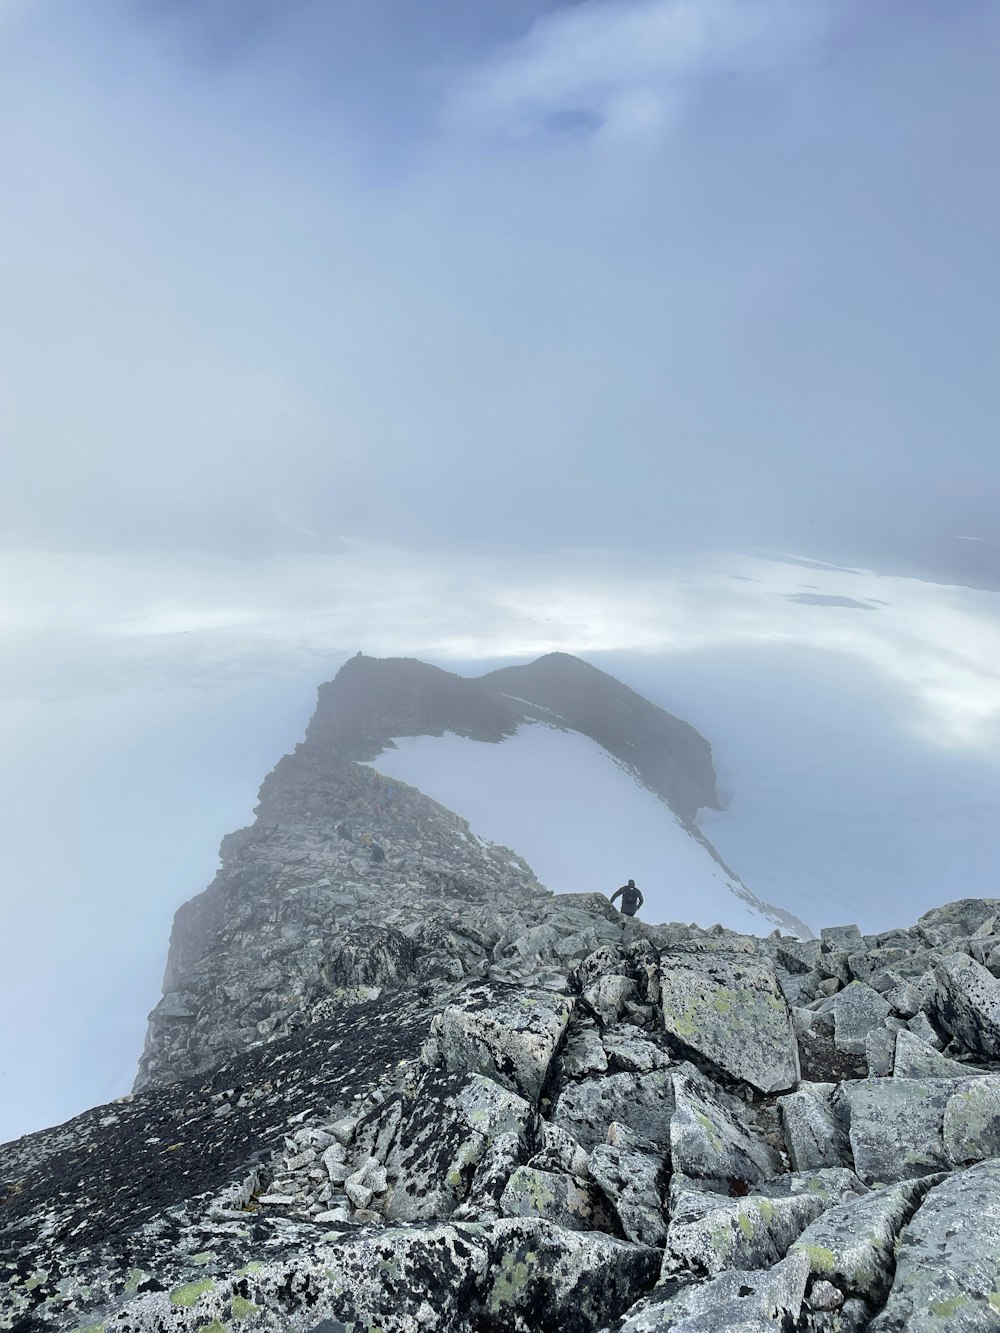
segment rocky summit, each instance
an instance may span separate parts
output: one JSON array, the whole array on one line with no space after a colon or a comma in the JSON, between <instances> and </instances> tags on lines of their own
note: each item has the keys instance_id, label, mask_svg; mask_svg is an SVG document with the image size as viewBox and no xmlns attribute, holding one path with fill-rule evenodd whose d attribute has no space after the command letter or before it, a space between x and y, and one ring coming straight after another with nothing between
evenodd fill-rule
<instances>
[{"instance_id":1,"label":"rocky summit","mask_svg":"<svg viewBox=\"0 0 1000 1333\"><path fill-rule=\"evenodd\" d=\"M689 924L651 924L621 916L601 894L548 894L515 852L481 840L457 815L345 753L325 702L322 724L265 779L254 825L224 839L216 881L177 913L165 975L133 1094L0 1148L0 1328L88 1333L450 1333L636 1333L770 1330L1000 1330L1000 900L961 899L880 936L842 925L809 940L776 931L765 939Z\"/></svg>"}]
</instances>

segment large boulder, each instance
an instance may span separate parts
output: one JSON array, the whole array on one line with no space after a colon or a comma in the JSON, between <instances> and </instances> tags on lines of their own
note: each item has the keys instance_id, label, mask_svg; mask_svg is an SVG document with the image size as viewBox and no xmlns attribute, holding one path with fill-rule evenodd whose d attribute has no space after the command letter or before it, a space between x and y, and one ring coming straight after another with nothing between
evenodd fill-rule
<instances>
[{"instance_id":1,"label":"large boulder","mask_svg":"<svg viewBox=\"0 0 1000 1333\"><path fill-rule=\"evenodd\" d=\"M881 1304L889 1288L892 1274L894 1246L900 1232L913 1213L934 1177L923 1180L901 1182L857 1199L832 1207L805 1229L791 1249L803 1253L808 1260L811 1278L832 1283L845 1299L851 1297L863 1298L873 1306Z\"/></svg>"},{"instance_id":2,"label":"large boulder","mask_svg":"<svg viewBox=\"0 0 1000 1333\"><path fill-rule=\"evenodd\" d=\"M802 1193L776 1197L753 1193L743 1198L730 1198L689 1190L676 1192L671 1201L671 1215L662 1270L664 1277L684 1272L712 1276L725 1270L768 1268L784 1256L792 1242L823 1212L827 1204L815 1193Z\"/></svg>"},{"instance_id":3,"label":"large boulder","mask_svg":"<svg viewBox=\"0 0 1000 1333\"><path fill-rule=\"evenodd\" d=\"M670 1126L674 1103L674 1084L672 1074L660 1069L643 1074L610 1074L567 1086L559 1095L552 1113L552 1121L569 1132L580 1144L589 1149L606 1140L609 1127L614 1122L627 1126L641 1138L656 1146L664 1147L670 1140Z\"/></svg>"},{"instance_id":4,"label":"large boulder","mask_svg":"<svg viewBox=\"0 0 1000 1333\"><path fill-rule=\"evenodd\" d=\"M842 1085L839 1100L849 1111L849 1137L857 1174L868 1184L888 1184L925 1175L948 1168L949 1162L943 1139L944 1112L949 1098L956 1090L956 1082L945 1079L893 1079L863 1080Z\"/></svg>"},{"instance_id":5,"label":"large boulder","mask_svg":"<svg viewBox=\"0 0 1000 1333\"><path fill-rule=\"evenodd\" d=\"M777 1151L746 1126L735 1102L694 1072L673 1074L675 1108L670 1125L670 1148L674 1170L694 1179L718 1182L721 1186L731 1182L755 1182L774 1174L781 1168Z\"/></svg>"},{"instance_id":6,"label":"large boulder","mask_svg":"<svg viewBox=\"0 0 1000 1333\"><path fill-rule=\"evenodd\" d=\"M669 952L662 955L660 976L662 1013L665 1029L689 1049L733 1077L742 1079L765 1094L793 1088L799 1080L798 1051L788 1009L770 961L746 954L720 952L692 953Z\"/></svg>"},{"instance_id":7,"label":"large boulder","mask_svg":"<svg viewBox=\"0 0 1000 1333\"><path fill-rule=\"evenodd\" d=\"M530 990L506 986L479 986L466 991L459 1002L448 1006L440 1016L437 1035L443 1060L449 1070L486 1074L531 1101L537 1101L547 1076L550 1063L569 1021L574 1001L568 997L543 990Z\"/></svg>"},{"instance_id":8,"label":"large boulder","mask_svg":"<svg viewBox=\"0 0 1000 1333\"><path fill-rule=\"evenodd\" d=\"M789 1160L794 1170L801 1171L847 1164L850 1159L849 1145L843 1127L835 1115L831 1103L831 1097L836 1084L803 1083L799 1089L778 1099Z\"/></svg>"},{"instance_id":9,"label":"large boulder","mask_svg":"<svg viewBox=\"0 0 1000 1333\"><path fill-rule=\"evenodd\" d=\"M770 1268L762 1271L729 1271L705 1282L686 1286L672 1295L668 1286L663 1294L666 1299L657 1299L658 1292L628 1317L620 1327L620 1333L774 1333L775 1329L795 1328L802 1306L809 1269L807 1260L800 1254L790 1254Z\"/></svg>"},{"instance_id":10,"label":"large boulder","mask_svg":"<svg viewBox=\"0 0 1000 1333\"><path fill-rule=\"evenodd\" d=\"M663 1247L667 1228L662 1199L668 1164L663 1155L651 1152L624 1125L612 1124L608 1132L608 1143L596 1146L589 1155L589 1174L614 1207L627 1238L642 1244Z\"/></svg>"},{"instance_id":11,"label":"large boulder","mask_svg":"<svg viewBox=\"0 0 1000 1333\"><path fill-rule=\"evenodd\" d=\"M499 1200L500 1210L505 1217L526 1217L543 1218L569 1230L606 1230L610 1227L607 1206L589 1185L567 1172L543 1170L527 1166L519 1166L512 1173Z\"/></svg>"},{"instance_id":12,"label":"large boulder","mask_svg":"<svg viewBox=\"0 0 1000 1333\"><path fill-rule=\"evenodd\" d=\"M1000 1161L992 1160L953 1175L933 1187L900 1238L896 1251L896 1273L885 1308L869 1327L871 1333L985 1333L1000 1329Z\"/></svg>"},{"instance_id":13,"label":"large boulder","mask_svg":"<svg viewBox=\"0 0 1000 1333\"><path fill-rule=\"evenodd\" d=\"M953 953L942 959L934 971L937 984L936 1019L939 1026L963 1051L987 1059L1000 1059L1000 981L987 969L966 954Z\"/></svg>"},{"instance_id":14,"label":"large boulder","mask_svg":"<svg viewBox=\"0 0 1000 1333\"><path fill-rule=\"evenodd\" d=\"M595 1333L626 1311L656 1279L660 1261L659 1253L654 1249L617 1240L601 1233L568 1231L540 1219L511 1218L492 1223L488 1235L494 1258L479 1317L468 1322L473 1327L508 1330L512 1333L533 1333L540 1328L560 1329L560 1333Z\"/></svg>"}]
</instances>

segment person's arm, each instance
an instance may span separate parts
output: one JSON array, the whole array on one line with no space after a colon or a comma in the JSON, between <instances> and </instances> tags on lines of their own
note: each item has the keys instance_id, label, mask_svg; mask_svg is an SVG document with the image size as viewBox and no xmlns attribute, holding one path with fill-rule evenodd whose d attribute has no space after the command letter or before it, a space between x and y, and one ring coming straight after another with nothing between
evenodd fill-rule
<instances>
[{"instance_id":1,"label":"person's arm","mask_svg":"<svg viewBox=\"0 0 1000 1333\"><path fill-rule=\"evenodd\" d=\"M620 888L611 896L610 901L613 904L617 898L621 896L624 890Z\"/></svg>"},{"instance_id":2,"label":"person's arm","mask_svg":"<svg viewBox=\"0 0 1000 1333\"><path fill-rule=\"evenodd\" d=\"M638 906L642 907L644 903L644 898L640 890L636 889L638 895L639 901Z\"/></svg>"}]
</instances>

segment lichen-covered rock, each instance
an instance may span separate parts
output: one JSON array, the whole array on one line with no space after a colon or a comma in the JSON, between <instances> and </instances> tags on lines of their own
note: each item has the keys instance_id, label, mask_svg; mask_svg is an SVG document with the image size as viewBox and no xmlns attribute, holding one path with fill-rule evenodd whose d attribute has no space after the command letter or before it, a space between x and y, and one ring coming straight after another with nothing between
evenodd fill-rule
<instances>
[{"instance_id":1,"label":"lichen-covered rock","mask_svg":"<svg viewBox=\"0 0 1000 1333\"><path fill-rule=\"evenodd\" d=\"M944 1146L951 1163L957 1167L993 1157L1000 1157L1000 1075L964 1080L949 1098L945 1107L943 1125Z\"/></svg>"},{"instance_id":2,"label":"lichen-covered rock","mask_svg":"<svg viewBox=\"0 0 1000 1333\"><path fill-rule=\"evenodd\" d=\"M914 1078L969 1077L970 1069L943 1055L918 1037L912 1031L902 1030L895 1033L895 1055L893 1067L894 1076L898 1078Z\"/></svg>"},{"instance_id":3,"label":"lichen-covered rock","mask_svg":"<svg viewBox=\"0 0 1000 1333\"><path fill-rule=\"evenodd\" d=\"M559 1095L552 1112L552 1121L568 1131L582 1146L589 1149L606 1140L609 1127L613 1121L626 1125L640 1137L655 1145L666 1145L670 1140L670 1126L674 1103L674 1081L669 1071L654 1070L646 1074L611 1074L591 1079L584 1083L567 1085Z\"/></svg>"},{"instance_id":4,"label":"lichen-covered rock","mask_svg":"<svg viewBox=\"0 0 1000 1333\"><path fill-rule=\"evenodd\" d=\"M614 1208L626 1237L638 1243L658 1247L663 1247L666 1234L666 1222L662 1200L664 1183L667 1173L667 1162L664 1156L640 1149L636 1136L623 1126L612 1123L608 1132L609 1143L595 1146L589 1157L590 1174Z\"/></svg>"},{"instance_id":5,"label":"lichen-covered rock","mask_svg":"<svg viewBox=\"0 0 1000 1333\"><path fill-rule=\"evenodd\" d=\"M934 972L938 984L936 1019L940 1027L966 1052L987 1059L1000 1059L1000 981L986 968L965 954L953 953L942 959Z\"/></svg>"},{"instance_id":6,"label":"lichen-covered rock","mask_svg":"<svg viewBox=\"0 0 1000 1333\"><path fill-rule=\"evenodd\" d=\"M447 1007L441 1017L439 1038L444 1061L450 1070L488 1074L532 1102L538 1099L545 1081L551 1060L567 1026L574 1002L568 997L545 991L485 986L465 991L460 1002Z\"/></svg>"},{"instance_id":7,"label":"lichen-covered rock","mask_svg":"<svg viewBox=\"0 0 1000 1333\"><path fill-rule=\"evenodd\" d=\"M877 991L859 981L853 981L833 997L832 1008L834 1019L834 1040L838 1049L848 1054L864 1055L866 1051L866 1038L873 1029L880 1028L891 1012L889 1004Z\"/></svg>"},{"instance_id":8,"label":"lichen-covered rock","mask_svg":"<svg viewBox=\"0 0 1000 1333\"><path fill-rule=\"evenodd\" d=\"M893 1079L864 1080L841 1086L841 1100L849 1112L849 1138L856 1170L864 1182L886 1184L917 1177L945 1169L950 1165L943 1139L944 1112L949 1098L956 1089L955 1081L944 1079Z\"/></svg>"},{"instance_id":9,"label":"lichen-covered rock","mask_svg":"<svg viewBox=\"0 0 1000 1333\"><path fill-rule=\"evenodd\" d=\"M801 1171L847 1164L851 1158L847 1135L832 1109L831 1098L836 1084L803 1083L798 1090L778 1099L789 1159L794 1170Z\"/></svg>"},{"instance_id":10,"label":"lichen-covered rock","mask_svg":"<svg viewBox=\"0 0 1000 1333\"><path fill-rule=\"evenodd\" d=\"M508 1217L526 1217L543 1218L560 1226L573 1230L608 1229L609 1221L607 1207L590 1186L566 1172L541 1170L527 1166L519 1166L513 1171L499 1200L501 1214Z\"/></svg>"},{"instance_id":11,"label":"lichen-covered rock","mask_svg":"<svg viewBox=\"0 0 1000 1333\"><path fill-rule=\"evenodd\" d=\"M534 1114L531 1103L482 1075L463 1075L434 1070L426 1072L412 1091L399 1093L388 1101L376 1105L358 1125L352 1147L352 1159L360 1166L372 1158L386 1168L387 1182L377 1208L391 1221L442 1220L470 1195L482 1165L485 1174L497 1175L497 1154L509 1172L526 1153ZM496 1145L492 1159L486 1160L491 1145ZM481 1198L486 1184L479 1180ZM370 1200L354 1206L369 1207Z\"/></svg>"},{"instance_id":12,"label":"lichen-covered rock","mask_svg":"<svg viewBox=\"0 0 1000 1333\"><path fill-rule=\"evenodd\" d=\"M953 1175L934 1186L901 1236L896 1255L896 1273L885 1308L869 1326L872 1333L985 1333L1000 1329L1000 1161L992 1160Z\"/></svg>"},{"instance_id":13,"label":"lichen-covered rock","mask_svg":"<svg viewBox=\"0 0 1000 1333\"><path fill-rule=\"evenodd\" d=\"M775 1329L794 1328L802 1307L809 1267L802 1254L790 1254L766 1271L728 1271L708 1281L684 1286L674 1293L667 1285L660 1300L657 1292L621 1324L620 1333L774 1333Z\"/></svg>"},{"instance_id":14,"label":"lichen-covered rock","mask_svg":"<svg viewBox=\"0 0 1000 1333\"><path fill-rule=\"evenodd\" d=\"M654 1281L661 1261L657 1250L621 1241L600 1233L567 1231L539 1219L502 1219L490 1227L490 1236L494 1265L481 1306L484 1315L479 1326L518 1333L532 1333L545 1326L569 1333L594 1333L627 1310Z\"/></svg>"},{"instance_id":15,"label":"lichen-covered rock","mask_svg":"<svg viewBox=\"0 0 1000 1333\"><path fill-rule=\"evenodd\" d=\"M787 1005L769 960L741 954L713 953L696 954L673 952L661 956L662 1015L665 1029L687 1047L722 1070L767 1094L793 1088L799 1079L798 1051Z\"/></svg>"},{"instance_id":16,"label":"lichen-covered rock","mask_svg":"<svg viewBox=\"0 0 1000 1333\"><path fill-rule=\"evenodd\" d=\"M662 1273L665 1278L685 1271L710 1276L726 1270L768 1268L784 1256L791 1244L827 1205L817 1194L805 1193L774 1197L753 1193L741 1198L729 1199L693 1191L680 1191L672 1199Z\"/></svg>"},{"instance_id":17,"label":"lichen-covered rock","mask_svg":"<svg viewBox=\"0 0 1000 1333\"><path fill-rule=\"evenodd\" d=\"M830 1208L804 1231L791 1248L807 1256L811 1278L834 1284L841 1294L841 1301L852 1296L864 1298L873 1306L879 1306L887 1294L892 1277L894 1243L934 1178L915 1181L905 1181Z\"/></svg>"},{"instance_id":18,"label":"lichen-covered rock","mask_svg":"<svg viewBox=\"0 0 1000 1333\"><path fill-rule=\"evenodd\" d=\"M678 1073L673 1076L675 1106L670 1125L670 1146L673 1169L687 1176L701 1180L755 1182L776 1173L780 1167L778 1155L772 1147L746 1127L737 1115L734 1102L719 1090L713 1090L708 1081L692 1074Z\"/></svg>"}]
</instances>

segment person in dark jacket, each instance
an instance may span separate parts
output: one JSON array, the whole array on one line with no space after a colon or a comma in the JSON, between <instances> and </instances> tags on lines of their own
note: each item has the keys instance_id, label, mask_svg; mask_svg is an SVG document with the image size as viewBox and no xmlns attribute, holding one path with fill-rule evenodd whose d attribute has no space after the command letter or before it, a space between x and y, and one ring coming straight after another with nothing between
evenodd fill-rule
<instances>
[{"instance_id":1,"label":"person in dark jacket","mask_svg":"<svg viewBox=\"0 0 1000 1333\"><path fill-rule=\"evenodd\" d=\"M371 850L370 854L371 862L376 864L381 863L385 860L385 853L383 848L377 841L373 841L371 845Z\"/></svg>"},{"instance_id":2,"label":"person in dark jacket","mask_svg":"<svg viewBox=\"0 0 1000 1333\"><path fill-rule=\"evenodd\" d=\"M612 905L620 896L622 900L620 912L632 918L643 904L644 900L642 893L635 885L634 880L629 879L626 885L617 890L610 900Z\"/></svg>"}]
</instances>

